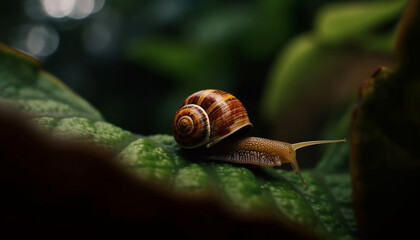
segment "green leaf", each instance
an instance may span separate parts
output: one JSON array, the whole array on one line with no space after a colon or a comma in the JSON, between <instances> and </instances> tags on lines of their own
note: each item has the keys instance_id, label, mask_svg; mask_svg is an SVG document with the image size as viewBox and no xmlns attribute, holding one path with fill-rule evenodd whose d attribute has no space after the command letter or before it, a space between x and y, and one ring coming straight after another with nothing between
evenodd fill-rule
<instances>
[{"instance_id":1,"label":"green leaf","mask_svg":"<svg viewBox=\"0 0 420 240\"><path fill-rule=\"evenodd\" d=\"M95 120L103 120L99 112L83 99L73 92L61 82L53 76L39 68L39 63L34 59L5 46L0 44L1 51L0 52L0 92L1 90L0 100L32 114L42 116L54 116L58 117L73 116L81 116Z\"/></svg>"},{"instance_id":2,"label":"green leaf","mask_svg":"<svg viewBox=\"0 0 420 240\"><path fill-rule=\"evenodd\" d=\"M33 124L57 139L76 139L90 146L108 151L110 156L116 156L115 161L136 175L139 181L147 181L175 195L182 193L183 198L209 196L210 199L219 199L230 209L229 214L245 214L250 217L262 214L271 216L286 226L317 238L354 239L357 231L353 218L350 198L351 190L349 174L345 172L332 172L327 174L317 170L307 170L302 173L309 186L304 187L294 172L280 168L271 169L237 165L221 162L208 162L194 158L179 149L172 136L164 135L143 136L131 133L103 120L98 111L72 92L54 77L40 69L36 61L5 46L0 46L0 105L5 104L28 113ZM337 157L341 162L345 157ZM346 151L340 154L347 155Z\"/></svg>"},{"instance_id":3,"label":"green leaf","mask_svg":"<svg viewBox=\"0 0 420 240\"><path fill-rule=\"evenodd\" d=\"M288 108L292 99L298 95L300 97L310 91L316 85L315 79L323 74L326 68L330 67L330 63L335 53L329 48L323 45L312 35L301 35L296 38L287 46L286 50L279 55L272 68L266 88L265 92L262 96L264 97L261 105L262 115L267 120L269 120L281 118L288 113ZM302 84L308 85L302 89Z\"/></svg>"},{"instance_id":4,"label":"green leaf","mask_svg":"<svg viewBox=\"0 0 420 240\"><path fill-rule=\"evenodd\" d=\"M118 147L120 143L121 143L131 135L131 133L104 121L93 121L87 118L79 117L74 117L56 118L49 116L43 117L36 117L32 120L37 123L42 127L50 131L54 136L64 138L74 138L88 142L97 144L104 148L108 148L111 150Z\"/></svg>"},{"instance_id":5,"label":"green leaf","mask_svg":"<svg viewBox=\"0 0 420 240\"><path fill-rule=\"evenodd\" d=\"M315 26L313 30L295 37L279 54L272 67L260 106L262 117L276 129L279 119L294 118L307 118L318 113L311 113L311 109L305 109L306 116L299 111L293 116L294 110L309 107L302 104L317 100L321 106L328 105L332 101L337 102L353 97L354 92L342 92L342 86L350 83L339 83L344 65L349 75L353 72L361 71L360 66L355 63L353 54L359 54L359 58L366 58L367 54L378 54L391 55L395 41L395 24L400 16L407 1L393 0L389 1L354 2L336 3L327 5L318 13L315 22ZM331 95L331 92L341 92L341 99L334 99L334 94L327 102L319 96Z\"/></svg>"},{"instance_id":6,"label":"green leaf","mask_svg":"<svg viewBox=\"0 0 420 240\"><path fill-rule=\"evenodd\" d=\"M394 0L389 1L354 2L352 2L331 4L324 8L320 11L315 22L316 31L323 40L330 43L339 43L343 41L360 38L360 36L365 34L389 22L398 18L407 2L408 1Z\"/></svg>"}]
</instances>

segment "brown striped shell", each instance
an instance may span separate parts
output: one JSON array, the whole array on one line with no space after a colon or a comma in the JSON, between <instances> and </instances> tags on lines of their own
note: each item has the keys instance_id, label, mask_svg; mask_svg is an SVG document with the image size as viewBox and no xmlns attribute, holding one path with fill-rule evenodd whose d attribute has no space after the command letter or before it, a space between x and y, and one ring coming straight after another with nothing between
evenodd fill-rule
<instances>
[{"instance_id":1,"label":"brown striped shell","mask_svg":"<svg viewBox=\"0 0 420 240\"><path fill-rule=\"evenodd\" d=\"M250 129L252 125L249 120L247 112L241 102L234 96L224 91L211 89L196 92L189 96L181 105L177 111L174 118L173 127L174 137L178 144L185 148L196 148L204 145L208 148L230 135L242 129L246 131Z\"/></svg>"}]
</instances>

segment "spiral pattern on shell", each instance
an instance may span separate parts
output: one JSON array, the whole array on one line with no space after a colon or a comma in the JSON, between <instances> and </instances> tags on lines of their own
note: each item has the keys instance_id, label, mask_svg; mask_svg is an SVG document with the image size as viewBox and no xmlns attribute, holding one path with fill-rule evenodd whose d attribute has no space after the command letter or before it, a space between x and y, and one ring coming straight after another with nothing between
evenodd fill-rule
<instances>
[{"instance_id":1,"label":"spiral pattern on shell","mask_svg":"<svg viewBox=\"0 0 420 240\"><path fill-rule=\"evenodd\" d=\"M241 102L234 96L224 91L211 89L196 92L189 96L180 106L175 115L173 125L173 130L175 139L183 148L196 148L206 144L206 147L210 147L230 135L240 130L249 130L252 126L249 120L247 112Z\"/></svg>"},{"instance_id":2,"label":"spiral pattern on shell","mask_svg":"<svg viewBox=\"0 0 420 240\"><path fill-rule=\"evenodd\" d=\"M177 112L174 119L174 123L173 127L175 140L182 146L185 148L195 148L202 145L206 144L209 140L210 136L210 124L209 119L204 109L197 105L193 104L188 104L181 107Z\"/></svg>"}]
</instances>

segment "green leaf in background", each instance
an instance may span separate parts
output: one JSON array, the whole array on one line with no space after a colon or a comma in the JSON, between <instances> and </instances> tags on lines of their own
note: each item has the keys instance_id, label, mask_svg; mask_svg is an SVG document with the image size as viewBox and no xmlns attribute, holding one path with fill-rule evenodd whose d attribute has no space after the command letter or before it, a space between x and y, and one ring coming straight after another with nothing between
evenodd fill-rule
<instances>
[{"instance_id":1,"label":"green leaf in background","mask_svg":"<svg viewBox=\"0 0 420 240\"><path fill-rule=\"evenodd\" d=\"M265 94L263 94L262 114L266 120L271 120L284 117L288 112L288 107L291 107L290 100L306 94L312 89L316 82L311 80L316 79L329 67L334 53L327 47L319 43L318 40L311 35L301 35L288 45L284 52L279 56L277 61L274 63L268 84L266 88Z\"/></svg>"},{"instance_id":2,"label":"green leaf in background","mask_svg":"<svg viewBox=\"0 0 420 240\"><path fill-rule=\"evenodd\" d=\"M350 178L348 173L331 171L327 174L321 170L307 170L302 173L309 186L303 187L297 175L291 171L280 169L271 169L241 166L220 162L206 162L199 159L192 159L178 148L171 136L164 135L142 136L131 133L104 121L96 110L65 87L55 78L41 70L35 61L2 45L0 51L0 103L28 112L34 123L55 137L77 139L91 146L96 146L117 154L118 162L137 175L140 179L158 184L159 188L166 189L174 194L181 194L185 196L211 196L221 200L234 212L250 215L264 213L272 216L287 226L317 238L353 239L357 231L352 211ZM337 161L347 161L346 157L337 157ZM340 154L347 155L346 151Z\"/></svg>"},{"instance_id":3,"label":"green leaf in background","mask_svg":"<svg viewBox=\"0 0 420 240\"><path fill-rule=\"evenodd\" d=\"M314 30L296 37L280 52L271 70L260 107L262 117L275 129L285 126L282 119L291 119L290 122L301 121L305 119L315 118L315 121L307 121L303 125L308 125L308 122L314 122L328 110L332 103L340 103L354 97L354 90L359 84L361 78L365 79L365 75L357 75L365 71L363 67L371 69L378 65L378 55L385 59L379 62L389 61L384 57L392 54L395 37L395 27L388 28L395 25L407 1L392 0L390 1L356 2L349 2L330 4L323 8L317 15ZM307 104L313 102L319 103L317 108L310 108ZM294 126L296 132L301 136L301 132ZM305 109L305 111L299 111L293 112L297 109ZM275 131L285 135L280 129ZM328 100L322 97L328 95ZM348 77L347 83L343 81ZM348 86L347 90L342 86Z\"/></svg>"},{"instance_id":4,"label":"green leaf in background","mask_svg":"<svg viewBox=\"0 0 420 240\"><path fill-rule=\"evenodd\" d=\"M341 44L345 41L351 41L371 32L379 26L384 25L398 18L407 2L408 1L393 0L389 1L354 2L352 2L331 4L321 10L315 24L315 29L319 37L324 41L331 44Z\"/></svg>"}]
</instances>

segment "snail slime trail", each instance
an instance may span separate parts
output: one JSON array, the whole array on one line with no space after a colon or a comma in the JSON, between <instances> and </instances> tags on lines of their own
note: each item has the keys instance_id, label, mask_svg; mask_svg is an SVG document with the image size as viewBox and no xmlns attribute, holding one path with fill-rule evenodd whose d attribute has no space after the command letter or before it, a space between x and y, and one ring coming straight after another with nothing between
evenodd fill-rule
<instances>
[{"instance_id":1,"label":"snail slime trail","mask_svg":"<svg viewBox=\"0 0 420 240\"><path fill-rule=\"evenodd\" d=\"M224 91L211 89L196 92L189 96L181 105L178 109L175 115L173 125L174 138L181 147L188 149L197 149L201 157L208 160L214 160L231 162L241 164L250 164L268 167L280 166L283 163L291 163L294 170L299 176L303 185L306 185L301 174L296 158L296 150L305 147L320 144L346 142L346 139L334 140L324 140L310 141L291 144L284 142L256 137L247 137L243 136L251 129L252 124L249 120L247 112L241 102L234 96Z\"/></svg>"}]
</instances>

